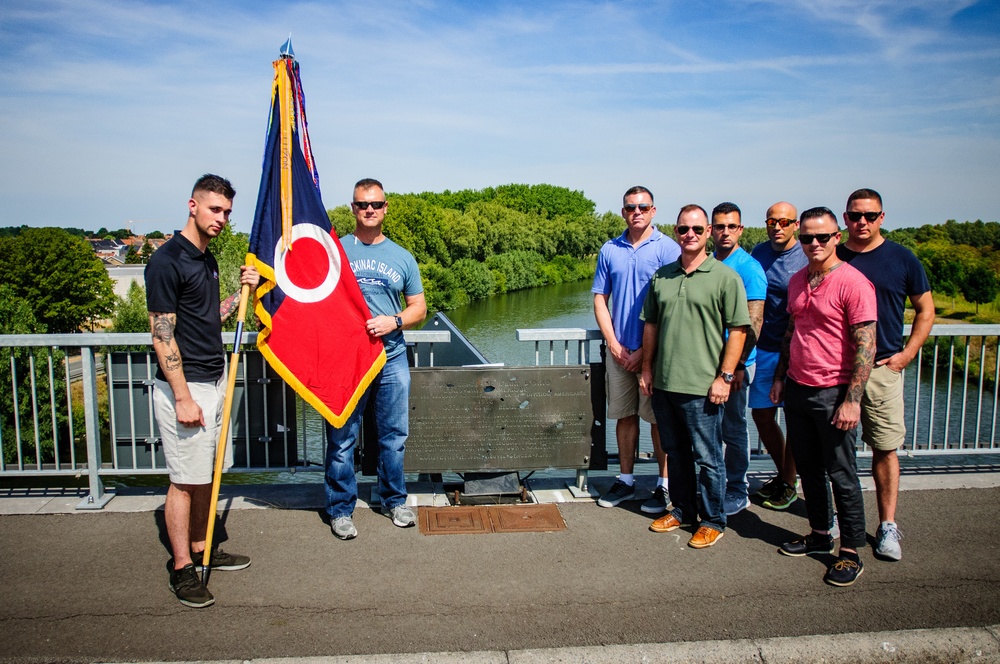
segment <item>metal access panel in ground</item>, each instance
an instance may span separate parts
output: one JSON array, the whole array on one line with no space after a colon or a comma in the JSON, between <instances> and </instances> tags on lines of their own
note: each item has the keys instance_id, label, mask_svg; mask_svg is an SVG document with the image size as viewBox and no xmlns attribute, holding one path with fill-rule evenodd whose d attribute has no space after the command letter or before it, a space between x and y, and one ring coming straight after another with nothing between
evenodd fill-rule
<instances>
[{"instance_id":1,"label":"metal access panel in ground","mask_svg":"<svg viewBox=\"0 0 1000 664\"><path fill-rule=\"evenodd\" d=\"M406 444L405 471L421 473L538 470L550 468L590 468L595 420L592 402L592 371L590 366L521 367L479 367L411 369L410 434Z\"/></svg>"}]
</instances>

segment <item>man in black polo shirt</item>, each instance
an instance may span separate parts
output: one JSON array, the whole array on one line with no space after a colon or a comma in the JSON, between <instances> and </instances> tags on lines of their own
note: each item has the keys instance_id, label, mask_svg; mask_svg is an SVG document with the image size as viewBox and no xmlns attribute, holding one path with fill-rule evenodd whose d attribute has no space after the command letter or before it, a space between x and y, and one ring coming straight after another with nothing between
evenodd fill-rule
<instances>
[{"instance_id":1,"label":"man in black polo shirt","mask_svg":"<svg viewBox=\"0 0 1000 664\"><path fill-rule=\"evenodd\" d=\"M182 604L196 608L211 605L215 600L199 578L193 560L201 560L204 553L216 446L220 431L226 387L225 352L221 336L223 322L238 308L239 292L220 303L218 264L208 248L209 241L220 233L228 221L235 192L228 180L215 175L205 175L196 182L189 201L189 215L186 226L152 255L145 270L147 301L154 348L159 363L152 398L170 480L165 505L165 520L173 554L170 586ZM214 550L209 561L212 569L240 570L250 565L250 558ZM241 282L255 288L260 278L255 267L242 266Z\"/></svg>"}]
</instances>

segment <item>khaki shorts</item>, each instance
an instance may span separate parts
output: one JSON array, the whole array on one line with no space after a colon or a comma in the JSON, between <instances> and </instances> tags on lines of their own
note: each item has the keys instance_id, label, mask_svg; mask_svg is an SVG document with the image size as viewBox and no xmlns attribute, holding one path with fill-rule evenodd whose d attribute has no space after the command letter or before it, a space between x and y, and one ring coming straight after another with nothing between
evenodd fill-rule
<instances>
[{"instance_id":1,"label":"khaki shorts","mask_svg":"<svg viewBox=\"0 0 1000 664\"><path fill-rule=\"evenodd\" d=\"M651 423L656 423L651 404L651 398L642 394L639 388L639 374L628 372L608 353L606 360L606 387L608 403L607 418L617 420L638 414L642 420Z\"/></svg>"},{"instance_id":2,"label":"khaki shorts","mask_svg":"<svg viewBox=\"0 0 1000 664\"><path fill-rule=\"evenodd\" d=\"M904 418L903 383L902 374L894 371L885 365L873 368L862 399L861 417L862 439L867 446L875 450L884 451L896 450L903 445L906 433Z\"/></svg>"},{"instance_id":3,"label":"khaki shorts","mask_svg":"<svg viewBox=\"0 0 1000 664\"><path fill-rule=\"evenodd\" d=\"M187 384L192 396L202 409L206 426L193 428L179 426L177 421L174 395L168 383L158 379L154 382L153 403L155 416L163 446L163 450L170 481L175 484L189 484L194 485L211 484L213 480L215 456L221 427L226 387L226 378L224 374L216 384L192 382ZM233 466L232 433L230 428L228 439L224 469Z\"/></svg>"}]
</instances>

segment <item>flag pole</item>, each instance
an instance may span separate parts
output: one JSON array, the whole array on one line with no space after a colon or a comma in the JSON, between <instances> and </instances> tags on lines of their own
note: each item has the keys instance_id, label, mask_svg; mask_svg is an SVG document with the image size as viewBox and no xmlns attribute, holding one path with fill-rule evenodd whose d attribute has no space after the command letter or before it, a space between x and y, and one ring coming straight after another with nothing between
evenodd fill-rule
<instances>
[{"instance_id":1,"label":"flag pole","mask_svg":"<svg viewBox=\"0 0 1000 664\"><path fill-rule=\"evenodd\" d=\"M250 284L243 284L240 293L240 301L237 317L237 328L235 333L233 349L229 362L227 387L226 391L219 439L217 445L210 503L206 533L206 544L202 561L202 582L207 585L210 571L210 561L218 500L228 438L237 371L244 323L250 292Z\"/></svg>"}]
</instances>

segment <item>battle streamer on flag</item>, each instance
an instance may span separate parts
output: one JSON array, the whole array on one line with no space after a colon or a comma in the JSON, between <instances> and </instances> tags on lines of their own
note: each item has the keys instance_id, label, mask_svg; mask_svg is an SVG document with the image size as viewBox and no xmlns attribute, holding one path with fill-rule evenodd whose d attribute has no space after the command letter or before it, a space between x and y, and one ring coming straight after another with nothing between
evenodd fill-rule
<instances>
[{"instance_id":1,"label":"battle streamer on flag","mask_svg":"<svg viewBox=\"0 0 1000 664\"><path fill-rule=\"evenodd\" d=\"M289 37L274 65L271 107L261 178L247 261L257 267L263 279L254 294L254 310L263 327L257 338L258 349L280 376L334 427L344 426L360 398L386 361L382 341L367 334L366 323L371 315L322 202L317 171L308 136L304 93Z\"/></svg>"}]
</instances>

